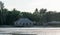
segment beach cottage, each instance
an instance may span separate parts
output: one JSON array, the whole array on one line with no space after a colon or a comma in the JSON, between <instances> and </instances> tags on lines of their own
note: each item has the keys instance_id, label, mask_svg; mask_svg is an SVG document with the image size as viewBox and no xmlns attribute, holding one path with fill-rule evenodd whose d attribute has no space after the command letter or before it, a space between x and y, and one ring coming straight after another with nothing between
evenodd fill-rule
<instances>
[{"instance_id":1,"label":"beach cottage","mask_svg":"<svg viewBox=\"0 0 60 35\"><path fill-rule=\"evenodd\" d=\"M26 18L21 18L16 21L14 23L15 26L33 26L33 23L30 19Z\"/></svg>"}]
</instances>

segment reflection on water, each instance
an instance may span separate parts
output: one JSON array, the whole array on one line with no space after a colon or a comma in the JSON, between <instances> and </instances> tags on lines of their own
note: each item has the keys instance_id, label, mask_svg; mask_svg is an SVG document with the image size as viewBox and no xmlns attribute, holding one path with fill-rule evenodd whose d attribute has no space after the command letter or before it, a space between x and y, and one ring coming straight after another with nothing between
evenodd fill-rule
<instances>
[{"instance_id":1,"label":"reflection on water","mask_svg":"<svg viewBox=\"0 0 60 35\"><path fill-rule=\"evenodd\" d=\"M60 35L60 28L0 28L0 35Z\"/></svg>"},{"instance_id":2,"label":"reflection on water","mask_svg":"<svg viewBox=\"0 0 60 35\"><path fill-rule=\"evenodd\" d=\"M1 35L37 35L35 34L0 34Z\"/></svg>"},{"instance_id":3,"label":"reflection on water","mask_svg":"<svg viewBox=\"0 0 60 35\"><path fill-rule=\"evenodd\" d=\"M14 35L37 35L35 34L11 34Z\"/></svg>"}]
</instances>

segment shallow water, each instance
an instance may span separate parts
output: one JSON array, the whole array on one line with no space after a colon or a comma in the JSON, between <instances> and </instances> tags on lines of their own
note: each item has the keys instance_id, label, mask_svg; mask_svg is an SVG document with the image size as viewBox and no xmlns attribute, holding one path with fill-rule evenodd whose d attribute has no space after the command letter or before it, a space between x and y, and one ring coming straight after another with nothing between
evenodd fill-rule
<instances>
[{"instance_id":1,"label":"shallow water","mask_svg":"<svg viewBox=\"0 0 60 35\"><path fill-rule=\"evenodd\" d=\"M35 28L31 27L33 28L29 28L25 27L27 28L0 28L0 35L1 33L5 35L8 34L6 35L11 34L30 34L43 35L60 35L60 28L50 28L52 27L48 28L47 27L45 28L40 27L42 28Z\"/></svg>"}]
</instances>

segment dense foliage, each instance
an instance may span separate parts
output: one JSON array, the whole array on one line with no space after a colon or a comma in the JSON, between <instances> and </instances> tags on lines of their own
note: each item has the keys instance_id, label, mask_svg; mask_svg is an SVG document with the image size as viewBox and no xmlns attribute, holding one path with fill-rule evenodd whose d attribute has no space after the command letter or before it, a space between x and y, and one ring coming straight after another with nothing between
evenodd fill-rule
<instances>
[{"instance_id":1,"label":"dense foliage","mask_svg":"<svg viewBox=\"0 0 60 35\"><path fill-rule=\"evenodd\" d=\"M19 19L20 18L28 18L32 21L38 22L42 24L45 23L52 21L60 21L60 12L52 11L47 11L47 9L43 9L43 8L39 10L38 11L37 7L33 13L25 12L21 12L15 9L14 9L11 11L7 10L9 9L4 9L0 10L0 25L13 25L15 21Z\"/></svg>"}]
</instances>

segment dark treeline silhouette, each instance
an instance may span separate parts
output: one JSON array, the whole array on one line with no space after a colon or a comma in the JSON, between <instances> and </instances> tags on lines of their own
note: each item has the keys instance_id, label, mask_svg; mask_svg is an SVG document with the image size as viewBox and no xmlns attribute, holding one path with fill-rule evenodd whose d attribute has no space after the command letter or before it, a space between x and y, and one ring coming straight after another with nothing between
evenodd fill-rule
<instances>
[{"instance_id":1,"label":"dark treeline silhouette","mask_svg":"<svg viewBox=\"0 0 60 35\"><path fill-rule=\"evenodd\" d=\"M0 10L0 25L13 25L14 23L14 21L18 20L20 18L28 18L32 21L39 22L39 24L43 25L43 23L46 23L52 21L60 21L60 12L52 11L46 11L48 10L43 8L39 10L38 11L37 7L33 13L26 12L22 12L15 9L14 9L11 11L10 11L7 9Z\"/></svg>"}]
</instances>

